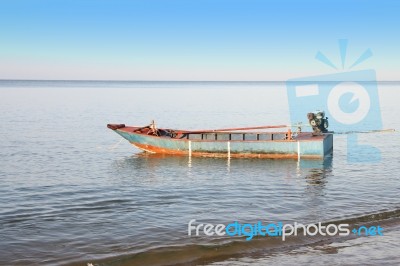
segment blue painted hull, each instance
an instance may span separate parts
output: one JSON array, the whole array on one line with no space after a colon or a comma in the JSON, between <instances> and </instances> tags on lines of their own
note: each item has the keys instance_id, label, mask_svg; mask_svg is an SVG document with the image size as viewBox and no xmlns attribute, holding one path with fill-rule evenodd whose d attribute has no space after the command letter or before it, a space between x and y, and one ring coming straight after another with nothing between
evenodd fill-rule
<instances>
[{"instance_id":1,"label":"blue painted hull","mask_svg":"<svg viewBox=\"0 0 400 266\"><path fill-rule=\"evenodd\" d=\"M215 135L215 139L199 139L181 138L176 138L148 135L135 132L125 128L114 130L135 146L147 152L181 155L204 156L227 157L248 157L271 158L304 158L321 159L333 153L333 138L332 134L326 134L319 136L314 136L310 133L301 133L293 139L260 140L258 135L256 140L233 140L231 135L239 133L233 133L229 135L230 139L222 140L218 140L219 135ZM281 132L276 134L284 135L285 133ZM228 135L228 132L223 135Z\"/></svg>"}]
</instances>

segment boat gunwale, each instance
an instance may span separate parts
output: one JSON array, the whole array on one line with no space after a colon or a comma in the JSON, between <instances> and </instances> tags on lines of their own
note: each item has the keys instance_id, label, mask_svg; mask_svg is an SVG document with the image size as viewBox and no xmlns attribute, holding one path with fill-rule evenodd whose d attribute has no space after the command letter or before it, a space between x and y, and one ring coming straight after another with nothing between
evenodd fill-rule
<instances>
[{"instance_id":1,"label":"boat gunwale","mask_svg":"<svg viewBox=\"0 0 400 266\"><path fill-rule=\"evenodd\" d=\"M189 142L187 141L196 142L224 142L222 143L231 142L238 142L242 143L247 142L253 143L254 142L260 143L261 142L300 142L298 141L305 142L322 141L325 139L325 135L329 135L332 133L328 133L318 136L313 136L311 132L304 132L301 134L310 133L309 138L289 139L266 140L212 140L196 139L178 138L174 138L152 135L139 132L130 131L126 131L121 128L117 129L113 130L125 133L137 135L158 139L162 139L176 141L180 141ZM249 133L258 134L287 134L287 132L261 132L263 133L249 132L241 133L237 132L231 133L223 132L223 134L245 134ZM196 133L198 132L192 134L213 134L218 132ZM132 126L128 128L133 128ZM190 134L189 132L185 134ZM161 129L164 130L166 129ZM180 131L175 131L178 132Z\"/></svg>"}]
</instances>

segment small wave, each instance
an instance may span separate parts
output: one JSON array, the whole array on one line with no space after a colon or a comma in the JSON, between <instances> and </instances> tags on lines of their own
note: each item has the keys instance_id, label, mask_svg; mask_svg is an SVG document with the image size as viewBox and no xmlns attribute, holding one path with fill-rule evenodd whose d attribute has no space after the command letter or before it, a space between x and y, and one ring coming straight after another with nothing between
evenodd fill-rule
<instances>
[{"instance_id":1,"label":"small wave","mask_svg":"<svg viewBox=\"0 0 400 266\"><path fill-rule=\"evenodd\" d=\"M104 200L100 200L81 203L74 203L74 202L61 205L57 205L56 208L51 209L38 207L34 208L22 208L8 212L0 213L0 225L16 225L22 222L28 222L33 220L44 219L48 221L53 219L55 220L74 217L73 216L80 212L84 213L105 212L119 208L125 207L128 205L132 207L132 201L124 199L108 199ZM78 202L80 200L75 200Z\"/></svg>"},{"instance_id":2,"label":"small wave","mask_svg":"<svg viewBox=\"0 0 400 266\"><path fill-rule=\"evenodd\" d=\"M242 239L236 238L229 240L225 238L216 243L205 245L193 244L178 246L157 247L149 250L134 254L129 254L97 261L93 265L101 266L105 265L112 266L117 265L121 266L128 265L197 265L226 260L232 258L237 258L249 255L256 256L264 254L289 251L304 246L310 246L323 243L330 243L347 238L354 238L357 236L332 236L328 237L318 236L303 236L299 231L297 237L289 237L286 241L282 241L280 237L257 237L250 241L245 241ZM400 209L388 210L375 213L331 221L322 223L322 225L347 223L351 226L358 225L364 225L369 226L378 223L386 228L393 226L398 226L400 223Z\"/></svg>"}]
</instances>

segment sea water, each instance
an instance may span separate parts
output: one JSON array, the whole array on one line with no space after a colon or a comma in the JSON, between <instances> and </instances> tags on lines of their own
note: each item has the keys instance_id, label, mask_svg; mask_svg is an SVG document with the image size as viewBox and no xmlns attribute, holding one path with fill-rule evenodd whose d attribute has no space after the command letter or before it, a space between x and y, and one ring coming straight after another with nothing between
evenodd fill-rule
<instances>
[{"instance_id":1,"label":"sea water","mask_svg":"<svg viewBox=\"0 0 400 266\"><path fill-rule=\"evenodd\" d=\"M280 82L114 82L20 81L0 81L0 265L87 265L154 265L173 264L250 265L306 265L310 263L325 264L400 264L399 248L400 224L400 155L399 150L400 110L397 91L400 87L400 82L378 83L383 128L393 128L398 132L358 134L358 141L377 147L381 153L381 160L367 163L348 162L347 134L334 135L334 156L324 161L300 162L293 160L283 160L176 157L147 154L138 150L106 127L107 122L141 126L147 125L154 119L159 127L182 129L227 128L291 123L285 84ZM244 237L188 236L188 222L193 219L199 223L228 224L233 222L254 223L258 221L292 223L308 223L345 221L350 224L382 225L385 236L351 237L299 237L287 242L276 238L259 237L247 242ZM367 157L373 154L359 154Z\"/></svg>"}]
</instances>

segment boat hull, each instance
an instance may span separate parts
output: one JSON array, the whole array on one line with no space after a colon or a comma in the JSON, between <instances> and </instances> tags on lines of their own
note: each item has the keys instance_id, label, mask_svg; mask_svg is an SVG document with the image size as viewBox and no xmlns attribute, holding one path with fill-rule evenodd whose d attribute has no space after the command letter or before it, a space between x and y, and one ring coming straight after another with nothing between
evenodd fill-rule
<instances>
[{"instance_id":1,"label":"boat hull","mask_svg":"<svg viewBox=\"0 0 400 266\"><path fill-rule=\"evenodd\" d=\"M136 147L147 152L176 155L195 156L222 157L268 158L281 159L285 159L289 158L296 159L304 158L311 159L321 159L333 153L333 138L332 134L325 134L318 136L313 136L312 133L300 133L295 139L261 140L216 140L218 136L215 136L215 140L211 139L170 138L143 134L132 132L124 128L113 130L126 139Z\"/></svg>"}]
</instances>

